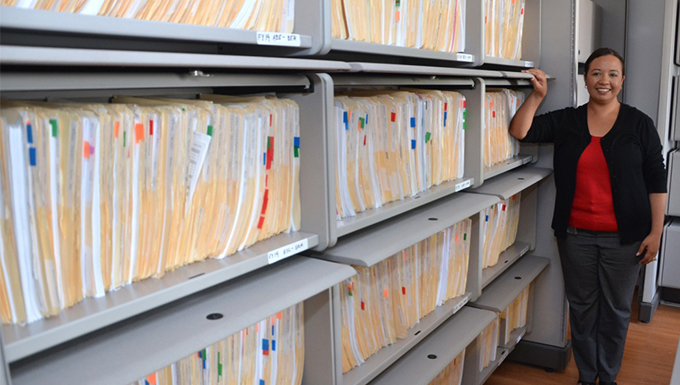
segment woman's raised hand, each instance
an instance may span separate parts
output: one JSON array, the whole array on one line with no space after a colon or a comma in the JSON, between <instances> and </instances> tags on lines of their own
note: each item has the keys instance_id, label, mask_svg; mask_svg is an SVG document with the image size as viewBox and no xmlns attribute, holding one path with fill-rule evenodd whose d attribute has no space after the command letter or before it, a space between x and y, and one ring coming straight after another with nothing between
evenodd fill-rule
<instances>
[{"instance_id":1,"label":"woman's raised hand","mask_svg":"<svg viewBox=\"0 0 680 385\"><path fill-rule=\"evenodd\" d=\"M538 69L529 69L521 71L530 74L534 77L530 79L532 83L535 93L542 98L546 96L548 88L547 85L547 81L546 74L542 70Z\"/></svg>"}]
</instances>

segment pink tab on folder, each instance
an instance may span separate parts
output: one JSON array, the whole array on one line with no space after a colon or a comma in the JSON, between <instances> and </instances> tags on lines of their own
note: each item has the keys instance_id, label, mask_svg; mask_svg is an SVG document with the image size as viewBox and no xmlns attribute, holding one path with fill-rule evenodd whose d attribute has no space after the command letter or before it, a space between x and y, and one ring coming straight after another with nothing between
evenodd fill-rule
<instances>
[{"instance_id":1,"label":"pink tab on folder","mask_svg":"<svg viewBox=\"0 0 680 385\"><path fill-rule=\"evenodd\" d=\"M118 138L120 126L120 122L119 121L115 121L114 124L114 138Z\"/></svg>"},{"instance_id":2,"label":"pink tab on folder","mask_svg":"<svg viewBox=\"0 0 680 385\"><path fill-rule=\"evenodd\" d=\"M83 157L86 159L89 159L90 157L90 145L88 141L84 141L83 153Z\"/></svg>"}]
</instances>

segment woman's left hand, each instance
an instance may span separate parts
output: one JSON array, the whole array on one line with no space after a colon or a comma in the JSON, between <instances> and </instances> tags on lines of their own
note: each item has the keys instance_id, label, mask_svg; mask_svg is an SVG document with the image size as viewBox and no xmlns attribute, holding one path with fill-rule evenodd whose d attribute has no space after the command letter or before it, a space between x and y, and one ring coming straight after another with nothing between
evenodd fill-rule
<instances>
[{"instance_id":1,"label":"woman's left hand","mask_svg":"<svg viewBox=\"0 0 680 385\"><path fill-rule=\"evenodd\" d=\"M639 263L640 264L645 265L655 260L660 246L661 234L650 233L642 242L636 254L638 256L643 256Z\"/></svg>"}]
</instances>

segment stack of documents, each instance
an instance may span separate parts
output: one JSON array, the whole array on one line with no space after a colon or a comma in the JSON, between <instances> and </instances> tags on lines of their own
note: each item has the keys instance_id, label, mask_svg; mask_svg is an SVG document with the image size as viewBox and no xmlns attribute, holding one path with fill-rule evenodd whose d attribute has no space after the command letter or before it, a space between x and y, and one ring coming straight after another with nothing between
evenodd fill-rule
<instances>
[{"instance_id":1,"label":"stack of documents","mask_svg":"<svg viewBox=\"0 0 680 385\"><path fill-rule=\"evenodd\" d=\"M520 60L522 55L522 42L525 0L484 0L484 19L485 41L485 52L486 56L515 60Z\"/></svg>"},{"instance_id":2,"label":"stack of documents","mask_svg":"<svg viewBox=\"0 0 680 385\"><path fill-rule=\"evenodd\" d=\"M511 332L518 328L525 327L527 320L527 316L529 296L529 286L523 290L523 291L500 315L501 320L505 320L505 323L501 322L505 329L503 334L504 338L503 344L506 345L510 342L509 337Z\"/></svg>"},{"instance_id":3,"label":"stack of documents","mask_svg":"<svg viewBox=\"0 0 680 385\"><path fill-rule=\"evenodd\" d=\"M510 122L518 109L525 99L524 93L507 89L493 91L487 92L485 97L484 132L484 162L486 167L490 167L496 164L509 159L519 154L520 146L519 141L510 135L508 130Z\"/></svg>"},{"instance_id":4,"label":"stack of documents","mask_svg":"<svg viewBox=\"0 0 680 385\"><path fill-rule=\"evenodd\" d=\"M332 34L333 38L413 48L450 52L463 52L465 48L465 28L466 0L398 0L394 1L378 0L331 0L332 24Z\"/></svg>"},{"instance_id":5,"label":"stack of documents","mask_svg":"<svg viewBox=\"0 0 680 385\"><path fill-rule=\"evenodd\" d=\"M479 360L479 372L490 365L490 363L496 360L496 354L498 345L499 333L499 320L497 316L485 329L477 338L477 343L480 351Z\"/></svg>"},{"instance_id":6,"label":"stack of documents","mask_svg":"<svg viewBox=\"0 0 680 385\"><path fill-rule=\"evenodd\" d=\"M427 385L459 385L462 383L462 379L464 363L465 353L465 349L464 349L438 376Z\"/></svg>"},{"instance_id":7,"label":"stack of documents","mask_svg":"<svg viewBox=\"0 0 680 385\"><path fill-rule=\"evenodd\" d=\"M422 318L449 299L464 295L466 287L470 242L471 219L466 219L392 256L369 268L353 266L357 271L357 275L348 280L345 285L341 285L342 349L343 373L359 365L382 348L395 342L399 338L405 338L409 328L415 325Z\"/></svg>"},{"instance_id":8,"label":"stack of documents","mask_svg":"<svg viewBox=\"0 0 680 385\"><path fill-rule=\"evenodd\" d=\"M205 95L214 101L118 97L113 104L60 104L5 102L1 110L0 171L0 261L2 292L0 308L3 323L24 323L51 316L87 297L101 297L107 292L148 277L160 277L167 271L209 257L222 258L281 232L298 230L300 226L299 173L299 110L294 101L270 97L246 98Z\"/></svg>"},{"instance_id":9,"label":"stack of documents","mask_svg":"<svg viewBox=\"0 0 680 385\"><path fill-rule=\"evenodd\" d=\"M519 222L520 210L521 192L508 200L504 200L487 208L482 212L483 256L483 268L495 266L498 262L500 254L515 242Z\"/></svg>"},{"instance_id":10,"label":"stack of documents","mask_svg":"<svg viewBox=\"0 0 680 385\"><path fill-rule=\"evenodd\" d=\"M113 17L167 22L240 29L275 32L293 33L294 19L295 0L140 0L132 1L98 0L72 1L63 0L49 1L15 0L4 0L1 5L31 9Z\"/></svg>"},{"instance_id":11,"label":"stack of documents","mask_svg":"<svg viewBox=\"0 0 680 385\"><path fill-rule=\"evenodd\" d=\"M185 385L270 384L301 385L304 365L304 328L303 305L300 303L255 324L179 361L157 371L134 383L134 385Z\"/></svg>"},{"instance_id":12,"label":"stack of documents","mask_svg":"<svg viewBox=\"0 0 680 385\"><path fill-rule=\"evenodd\" d=\"M353 216L357 213L417 194L433 186L463 177L464 169L464 155L466 102L465 97L456 92L442 91L418 90L414 91L370 91L335 97L335 110L337 141L336 176L336 203L338 219Z\"/></svg>"}]
</instances>

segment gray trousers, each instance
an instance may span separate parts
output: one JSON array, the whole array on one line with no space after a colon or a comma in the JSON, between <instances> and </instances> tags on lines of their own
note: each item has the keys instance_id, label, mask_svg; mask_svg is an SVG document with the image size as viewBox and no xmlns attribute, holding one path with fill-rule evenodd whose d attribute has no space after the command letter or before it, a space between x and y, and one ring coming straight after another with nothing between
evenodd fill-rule
<instances>
[{"instance_id":1,"label":"gray trousers","mask_svg":"<svg viewBox=\"0 0 680 385\"><path fill-rule=\"evenodd\" d=\"M618 233L602 233L586 231L570 227L566 238L557 240L565 284L565 291L570 307L570 320L572 344L575 362L579 371L580 380L586 382L595 382L598 377L601 382L614 382L621 366L631 310L632 297L640 270L639 259L635 254L641 242L621 246Z\"/></svg>"}]
</instances>

